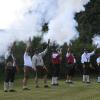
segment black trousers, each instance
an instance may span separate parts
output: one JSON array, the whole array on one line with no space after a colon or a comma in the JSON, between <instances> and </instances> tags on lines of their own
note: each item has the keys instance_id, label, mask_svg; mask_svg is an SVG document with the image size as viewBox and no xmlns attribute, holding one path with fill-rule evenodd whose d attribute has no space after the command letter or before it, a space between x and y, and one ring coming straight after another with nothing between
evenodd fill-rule
<instances>
[{"instance_id":1,"label":"black trousers","mask_svg":"<svg viewBox=\"0 0 100 100\"><path fill-rule=\"evenodd\" d=\"M89 75L90 73L90 63L88 62L86 62L84 63L85 67L83 67L83 75Z\"/></svg>"},{"instance_id":2,"label":"black trousers","mask_svg":"<svg viewBox=\"0 0 100 100\"><path fill-rule=\"evenodd\" d=\"M100 75L100 65L98 66L97 64L96 69L96 71L98 75L99 77Z\"/></svg>"},{"instance_id":3,"label":"black trousers","mask_svg":"<svg viewBox=\"0 0 100 100\"><path fill-rule=\"evenodd\" d=\"M16 70L16 67L14 67L10 69L6 69L5 72L5 82L14 82Z\"/></svg>"},{"instance_id":4,"label":"black trousers","mask_svg":"<svg viewBox=\"0 0 100 100\"><path fill-rule=\"evenodd\" d=\"M58 77L59 76L60 68L60 64L53 64L52 67L52 77Z\"/></svg>"},{"instance_id":5,"label":"black trousers","mask_svg":"<svg viewBox=\"0 0 100 100\"><path fill-rule=\"evenodd\" d=\"M73 76L74 74L74 70L75 72L74 68L74 64L67 64L66 67L66 74L70 76Z\"/></svg>"},{"instance_id":6,"label":"black trousers","mask_svg":"<svg viewBox=\"0 0 100 100\"><path fill-rule=\"evenodd\" d=\"M41 78L42 77L48 74L48 71L42 66L36 66L37 74L37 76Z\"/></svg>"}]
</instances>

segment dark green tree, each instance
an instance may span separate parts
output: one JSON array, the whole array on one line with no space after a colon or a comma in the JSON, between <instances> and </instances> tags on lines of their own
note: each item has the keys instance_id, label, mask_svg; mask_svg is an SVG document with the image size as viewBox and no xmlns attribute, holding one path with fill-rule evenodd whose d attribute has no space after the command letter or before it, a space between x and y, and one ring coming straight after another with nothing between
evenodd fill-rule
<instances>
[{"instance_id":1,"label":"dark green tree","mask_svg":"<svg viewBox=\"0 0 100 100\"><path fill-rule=\"evenodd\" d=\"M90 0L92 1L88 3L85 7L86 8L85 12L83 12L76 14L76 18L78 22L79 26L78 25L78 30L80 33L80 37L79 38L80 42L91 43L92 41L93 35L96 34L100 34L100 0Z\"/></svg>"}]
</instances>

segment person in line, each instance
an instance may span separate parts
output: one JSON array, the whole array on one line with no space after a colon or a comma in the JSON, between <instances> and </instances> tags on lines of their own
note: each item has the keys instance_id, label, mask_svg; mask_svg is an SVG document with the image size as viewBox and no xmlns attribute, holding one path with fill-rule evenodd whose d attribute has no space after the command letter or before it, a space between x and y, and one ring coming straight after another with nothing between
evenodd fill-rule
<instances>
[{"instance_id":1,"label":"person in line","mask_svg":"<svg viewBox=\"0 0 100 100\"><path fill-rule=\"evenodd\" d=\"M49 87L47 84L47 75L48 71L45 65L44 64L43 58L46 54L48 50L50 41L49 39L48 43L48 47L42 52L40 52L40 50L38 48L36 49L34 54L32 58L32 67L34 70L36 74L35 80L36 88L39 88L39 77L41 76L39 76L41 73L44 74L44 86L45 88Z\"/></svg>"},{"instance_id":2,"label":"person in line","mask_svg":"<svg viewBox=\"0 0 100 100\"><path fill-rule=\"evenodd\" d=\"M17 64L16 66L16 61L15 57L14 57L10 46L8 49L8 50L5 55L5 75L4 88L4 92L9 92L7 91L14 92L15 92L14 87L14 83L16 70Z\"/></svg>"},{"instance_id":3,"label":"person in line","mask_svg":"<svg viewBox=\"0 0 100 100\"><path fill-rule=\"evenodd\" d=\"M29 75L30 71L33 71L32 66L32 61L30 53L30 47L26 47L26 49L24 55L24 73L23 86L23 90L30 90L27 85L28 79L29 79Z\"/></svg>"},{"instance_id":4,"label":"person in line","mask_svg":"<svg viewBox=\"0 0 100 100\"><path fill-rule=\"evenodd\" d=\"M90 61L90 57L95 54L95 50L90 53L89 53L87 49L84 49L84 52L81 57L81 61L83 68L83 82L88 83L90 83L90 69L91 65Z\"/></svg>"},{"instance_id":5,"label":"person in line","mask_svg":"<svg viewBox=\"0 0 100 100\"><path fill-rule=\"evenodd\" d=\"M69 49L71 48L68 48L66 56L66 72L67 76L66 79L66 83L73 83L72 79L74 72L74 68L76 61L76 60L71 50Z\"/></svg>"},{"instance_id":6,"label":"person in line","mask_svg":"<svg viewBox=\"0 0 100 100\"><path fill-rule=\"evenodd\" d=\"M100 54L99 54L96 60L97 65L98 77L97 82L100 83Z\"/></svg>"},{"instance_id":7,"label":"person in line","mask_svg":"<svg viewBox=\"0 0 100 100\"><path fill-rule=\"evenodd\" d=\"M58 79L60 70L61 58L61 50L58 50L55 48L52 53L51 60L52 58L52 80L51 84L54 86L58 86L59 84L58 83Z\"/></svg>"}]
</instances>

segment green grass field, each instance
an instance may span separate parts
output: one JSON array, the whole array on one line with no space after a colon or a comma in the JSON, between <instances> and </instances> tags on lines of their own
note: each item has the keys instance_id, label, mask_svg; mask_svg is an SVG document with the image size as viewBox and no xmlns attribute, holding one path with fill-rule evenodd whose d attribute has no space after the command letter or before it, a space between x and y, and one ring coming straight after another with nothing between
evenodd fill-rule
<instances>
[{"instance_id":1,"label":"green grass field","mask_svg":"<svg viewBox=\"0 0 100 100\"><path fill-rule=\"evenodd\" d=\"M69 86L68 84L64 84L66 83L62 80L59 81L59 84L61 84L57 87L52 87L48 88L48 89L43 87L43 81L40 82L40 88L35 88L34 82L31 78L29 81L29 87L32 89L29 91L23 91L22 88L21 79L17 79L15 82L15 89L18 91L13 93L9 92L6 92L8 93L3 92L3 82L0 83L0 100L100 100L100 84L95 82L97 81L96 80L94 81L89 85L87 85L81 82L81 78L80 80L77 79L74 84L73 86ZM50 85L50 80L49 83Z\"/></svg>"}]
</instances>

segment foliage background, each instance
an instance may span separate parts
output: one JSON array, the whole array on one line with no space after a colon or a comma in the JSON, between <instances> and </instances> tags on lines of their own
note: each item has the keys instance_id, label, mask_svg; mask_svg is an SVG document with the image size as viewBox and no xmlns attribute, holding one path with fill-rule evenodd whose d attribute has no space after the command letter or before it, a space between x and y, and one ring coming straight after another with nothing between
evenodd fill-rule
<instances>
[{"instance_id":1,"label":"foliage background","mask_svg":"<svg viewBox=\"0 0 100 100\"><path fill-rule=\"evenodd\" d=\"M76 14L76 15L75 19L77 20L79 25L78 24L77 30L78 30L80 34L79 38L73 41L71 41L71 45L72 44L70 47L72 50L77 61L76 65L75 70L76 73L81 74L82 67L81 66L80 59L82 52L83 54L83 49L86 48L90 51L91 51L95 48L92 44L92 41L93 35L98 34L100 35L100 0L91 0L91 2L86 5L86 10L87 11L83 12ZM13 51L18 63L18 65L20 69L21 73L23 70L23 56L26 46L26 44L22 41L18 42L17 40L13 48ZM31 48L31 57L34 53L35 48L40 48L41 52L42 51L46 48L47 44L46 42L42 42L42 39L44 34L43 34L40 36L33 37L31 44L32 45ZM63 77L65 74L65 59L66 51L68 47L67 43L65 43L59 47L63 48L62 49L62 60L60 76ZM49 71L49 76L51 76L51 67L52 69L51 60L51 54L53 47L52 45L49 49L49 50L47 54L44 58L44 60L45 64ZM100 54L100 49L97 49L95 56L92 57L91 60L92 63L94 68L96 67L96 59L99 52ZM47 31L48 31L48 23L46 23L44 24L42 29L43 33ZM96 72L94 71L96 70L92 69L93 72ZM2 69L0 71L3 72Z\"/></svg>"}]
</instances>

